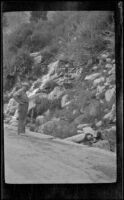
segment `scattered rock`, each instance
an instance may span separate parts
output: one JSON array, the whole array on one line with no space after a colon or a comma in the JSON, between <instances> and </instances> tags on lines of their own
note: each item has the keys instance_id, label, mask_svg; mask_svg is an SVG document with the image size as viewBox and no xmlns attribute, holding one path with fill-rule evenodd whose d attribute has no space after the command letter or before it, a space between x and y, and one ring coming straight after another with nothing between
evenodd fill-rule
<instances>
[{"instance_id":1,"label":"scattered rock","mask_svg":"<svg viewBox=\"0 0 124 200\"><path fill-rule=\"evenodd\" d=\"M100 121L96 123L96 127L98 127L102 126L102 121Z\"/></svg>"},{"instance_id":2,"label":"scattered rock","mask_svg":"<svg viewBox=\"0 0 124 200\"><path fill-rule=\"evenodd\" d=\"M104 99L105 95L104 93L105 91L105 86L102 86L98 85L97 88L96 98L98 95L99 99Z\"/></svg>"},{"instance_id":3,"label":"scattered rock","mask_svg":"<svg viewBox=\"0 0 124 200\"><path fill-rule=\"evenodd\" d=\"M108 104L111 105L115 102L115 97L116 99L115 94L115 88L111 88L113 89L108 89L105 93L105 99Z\"/></svg>"},{"instance_id":4,"label":"scattered rock","mask_svg":"<svg viewBox=\"0 0 124 200\"><path fill-rule=\"evenodd\" d=\"M92 81L97 77L101 75L101 73L96 73L94 74L93 74L86 76L84 80L91 80L89 81L93 80Z\"/></svg>"},{"instance_id":5,"label":"scattered rock","mask_svg":"<svg viewBox=\"0 0 124 200\"><path fill-rule=\"evenodd\" d=\"M85 134L88 133L92 134L93 136L97 136L95 135L95 131L90 127L85 127L84 126L83 131Z\"/></svg>"},{"instance_id":6,"label":"scattered rock","mask_svg":"<svg viewBox=\"0 0 124 200\"><path fill-rule=\"evenodd\" d=\"M95 66L91 69L96 70L98 69L98 66Z\"/></svg>"},{"instance_id":7,"label":"scattered rock","mask_svg":"<svg viewBox=\"0 0 124 200\"><path fill-rule=\"evenodd\" d=\"M113 59L112 61L113 65L115 63L115 59Z\"/></svg>"},{"instance_id":8,"label":"scattered rock","mask_svg":"<svg viewBox=\"0 0 124 200\"><path fill-rule=\"evenodd\" d=\"M100 77L100 78L94 80L93 85L94 87L99 84L105 81L105 78L104 77Z\"/></svg>"},{"instance_id":9,"label":"scattered rock","mask_svg":"<svg viewBox=\"0 0 124 200\"><path fill-rule=\"evenodd\" d=\"M78 134L71 137L66 138L65 140L70 141L76 142L77 143L81 143L86 141L86 137L88 141L91 140L92 136L91 134L83 133L80 134Z\"/></svg>"},{"instance_id":10,"label":"scattered rock","mask_svg":"<svg viewBox=\"0 0 124 200\"><path fill-rule=\"evenodd\" d=\"M69 98L68 94L67 94L63 96L61 100L61 107L63 108L71 103L72 102L68 100L70 99L67 98Z\"/></svg>"},{"instance_id":11,"label":"scattered rock","mask_svg":"<svg viewBox=\"0 0 124 200\"><path fill-rule=\"evenodd\" d=\"M11 117L7 117L4 121L5 123L9 123L11 119Z\"/></svg>"},{"instance_id":12,"label":"scattered rock","mask_svg":"<svg viewBox=\"0 0 124 200\"><path fill-rule=\"evenodd\" d=\"M114 120L116 116L116 107L114 103L111 110L109 113L108 113L103 117L104 121L105 121L109 122Z\"/></svg>"},{"instance_id":13,"label":"scattered rock","mask_svg":"<svg viewBox=\"0 0 124 200\"><path fill-rule=\"evenodd\" d=\"M110 69L113 67L112 64L107 64L106 63L105 68Z\"/></svg>"},{"instance_id":14,"label":"scattered rock","mask_svg":"<svg viewBox=\"0 0 124 200\"><path fill-rule=\"evenodd\" d=\"M114 74L115 74L115 67L113 67L108 73L109 75Z\"/></svg>"},{"instance_id":15,"label":"scattered rock","mask_svg":"<svg viewBox=\"0 0 124 200\"><path fill-rule=\"evenodd\" d=\"M115 86L115 74L111 74L109 77L109 82L108 80L109 84L114 84Z\"/></svg>"},{"instance_id":16,"label":"scattered rock","mask_svg":"<svg viewBox=\"0 0 124 200\"><path fill-rule=\"evenodd\" d=\"M84 127L88 127L90 125L88 124L79 124L77 127L77 129L83 129Z\"/></svg>"},{"instance_id":17,"label":"scattered rock","mask_svg":"<svg viewBox=\"0 0 124 200\"><path fill-rule=\"evenodd\" d=\"M101 54L100 57L103 59L107 58L109 55L108 53L103 53L105 54Z\"/></svg>"},{"instance_id":18,"label":"scattered rock","mask_svg":"<svg viewBox=\"0 0 124 200\"><path fill-rule=\"evenodd\" d=\"M106 58L106 62L109 63L111 63L112 59L111 61L111 58Z\"/></svg>"},{"instance_id":19,"label":"scattered rock","mask_svg":"<svg viewBox=\"0 0 124 200\"><path fill-rule=\"evenodd\" d=\"M41 63L43 57L40 55L35 57L34 58L35 64L37 64Z\"/></svg>"},{"instance_id":20,"label":"scattered rock","mask_svg":"<svg viewBox=\"0 0 124 200\"><path fill-rule=\"evenodd\" d=\"M63 95L64 91L59 88L61 87L55 87L53 91L49 94L48 99L53 100L53 99L57 99Z\"/></svg>"}]
</instances>

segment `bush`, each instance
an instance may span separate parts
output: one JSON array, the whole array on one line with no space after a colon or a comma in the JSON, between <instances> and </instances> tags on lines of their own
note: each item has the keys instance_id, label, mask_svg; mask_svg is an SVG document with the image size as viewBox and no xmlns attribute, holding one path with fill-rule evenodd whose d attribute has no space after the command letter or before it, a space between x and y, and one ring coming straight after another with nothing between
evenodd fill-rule
<instances>
[{"instance_id":1,"label":"bush","mask_svg":"<svg viewBox=\"0 0 124 200\"><path fill-rule=\"evenodd\" d=\"M49 99L49 104L50 104L49 108L50 110L61 109L61 98L56 99L50 100Z\"/></svg>"},{"instance_id":2,"label":"bush","mask_svg":"<svg viewBox=\"0 0 124 200\"><path fill-rule=\"evenodd\" d=\"M16 67L16 73L17 73L21 76L25 77L25 76L30 74L32 69L32 66L34 62L32 58L30 56L29 52L23 49L20 49L18 52L18 53L13 62L11 65L11 66Z\"/></svg>"},{"instance_id":3,"label":"bush","mask_svg":"<svg viewBox=\"0 0 124 200\"><path fill-rule=\"evenodd\" d=\"M27 50L30 46L31 40L31 36L33 32L33 24L29 24L25 23L27 24L22 24L18 29L10 34L9 39L9 50L15 52L13 53L17 53L18 49L22 47L22 45L24 49L24 46L27 47Z\"/></svg>"},{"instance_id":4,"label":"bush","mask_svg":"<svg viewBox=\"0 0 124 200\"><path fill-rule=\"evenodd\" d=\"M52 39L52 35L51 32L47 32L47 30L45 31L46 30L38 31L40 30L35 30L32 35L31 38L30 51L38 51L42 49L46 46L49 45Z\"/></svg>"}]
</instances>

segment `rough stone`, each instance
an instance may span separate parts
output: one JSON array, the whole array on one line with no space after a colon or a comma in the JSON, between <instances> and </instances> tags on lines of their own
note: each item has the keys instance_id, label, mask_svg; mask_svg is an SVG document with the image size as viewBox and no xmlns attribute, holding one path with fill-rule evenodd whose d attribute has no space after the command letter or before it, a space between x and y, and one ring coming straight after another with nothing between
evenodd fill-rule
<instances>
[{"instance_id":1,"label":"rough stone","mask_svg":"<svg viewBox=\"0 0 124 200\"><path fill-rule=\"evenodd\" d=\"M111 111L104 116L103 118L106 122L107 119L108 123L110 121L112 121L115 119L116 115L116 107L114 103L111 110ZM109 121L108 121L108 120L109 120Z\"/></svg>"},{"instance_id":2,"label":"rough stone","mask_svg":"<svg viewBox=\"0 0 124 200\"><path fill-rule=\"evenodd\" d=\"M102 126L102 121L100 121L96 123L96 127L98 127Z\"/></svg>"},{"instance_id":3,"label":"rough stone","mask_svg":"<svg viewBox=\"0 0 124 200\"><path fill-rule=\"evenodd\" d=\"M34 56L34 60L36 64L39 64L42 60L42 56L40 55L35 57Z\"/></svg>"},{"instance_id":4,"label":"rough stone","mask_svg":"<svg viewBox=\"0 0 124 200\"><path fill-rule=\"evenodd\" d=\"M112 64L107 64L106 63L105 68L110 69L112 68Z\"/></svg>"},{"instance_id":5,"label":"rough stone","mask_svg":"<svg viewBox=\"0 0 124 200\"><path fill-rule=\"evenodd\" d=\"M71 103L72 102L67 99L69 98L68 94L67 94L63 96L61 100L61 107L63 108Z\"/></svg>"},{"instance_id":6,"label":"rough stone","mask_svg":"<svg viewBox=\"0 0 124 200\"><path fill-rule=\"evenodd\" d=\"M54 120L52 118L52 120L47 122L43 125L40 127L42 132L45 134L54 136L55 137L64 138L72 136L76 134L76 128L73 123L69 123L66 121L58 119ZM39 130L38 131L39 133Z\"/></svg>"},{"instance_id":7,"label":"rough stone","mask_svg":"<svg viewBox=\"0 0 124 200\"><path fill-rule=\"evenodd\" d=\"M113 65L115 63L115 59L113 59L112 61Z\"/></svg>"},{"instance_id":8,"label":"rough stone","mask_svg":"<svg viewBox=\"0 0 124 200\"><path fill-rule=\"evenodd\" d=\"M115 74L115 67L113 67L108 73L109 75L114 74Z\"/></svg>"},{"instance_id":9,"label":"rough stone","mask_svg":"<svg viewBox=\"0 0 124 200\"><path fill-rule=\"evenodd\" d=\"M100 78L94 80L93 85L94 86L95 86L105 81L105 78L104 77L100 77Z\"/></svg>"},{"instance_id":10,"label":"rough stone","mask_svg":"<svg viewBox=\"0 0 124 200\"><path fill-rule=\"evenodd\" d=\"M107 103L112 103L110 102L114 103L115 99L115 88L111 88L113 89L108 89L105 93L105 99Z\"/></svg>"},{"instance_id":11,"label":"rough stone","mask_svg":"<svg viewBox=\"0 0 124 200\"><path fill-rule=\"evenodd\" d=\"M90 127L84 127L83 130L84 134L89 133L93 135L94 137L95 135L95 131Z\"/></svg>"},{"instance_id":12,"label":"rough stone","mask_svg":"<svg viewBox=\"0 0 124 200\"><path fill-rule=\"evenodd\" d=\"M104 92L105 88L105 86L102 86L98 85L97 88L97 93L101 93Z\"/></svg>"},{"instance_id":13,"label":"rough stone","mask_svg":"<svg viewBox=\"0 0 124 200\"><path fill-rule=\"evenodd\" d=\"M98 69L98 66L95 66L91 69L96 70Z\"/></svg>"},{"instance_id":14,"label":"rough stone","mask_svg":"<svg viewBox=\"0 0 124 200\"><path fill-rule=\"evenodd\" d=\"M106 58L106 62L109 63L111 63L112 62L111 58Z\"/></svg>"},{"instance_id":15,"label":"rough stone","mask_svg":"<svg viewBox=\"0 0 124 200\"><path fill-rule=\"evenodd\" d=\"M103 59L107 58L109 55L108 53L103 53L105 54L101 54L100 57Z\"/></svg>"},{"instance_id":16,"label":"rough stone","mask_svg":"<svg viewBox=\"0 0 124 200\"><path fill-rule=\"evenodd\" d=\"M84 80L91 80L89 81L93 80L92 81L97 77L101 75L101 73L96 73L94 74L93 74L86 76Z\"/></svg>"},{"instance_id":17,"label":"rough stone","mask_svg":"<svg viewBox=\"0 0 124 200\"><path fill-rule=\"evenodd\" d=\"M57 99L63 95L64 91L59 88L60 87L55 87L53 91L48 95L48 99L52 100Z\"/></svg>"},{"instance_id":18,"label":"rough stone","mask_svg":"<svg viewBox=\"0 0 124 200\"><path fill-rule=\"evenodd\" d=\"M77 129L83 129L84 127L88 127L90 125L88 124L79 124L77 127Z\"/></svg>"}]
</instances>

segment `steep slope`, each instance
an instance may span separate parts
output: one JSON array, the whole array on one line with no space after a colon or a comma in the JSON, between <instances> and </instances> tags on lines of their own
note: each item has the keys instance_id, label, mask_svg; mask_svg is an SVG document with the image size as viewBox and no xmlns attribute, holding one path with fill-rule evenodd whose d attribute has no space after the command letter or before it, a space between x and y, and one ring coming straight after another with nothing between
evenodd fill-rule
<instances>
[{"instance_id":1,"label":"steep slope","mask_svg":"<svg viewBox=\"0 0 124 200\"><path fill-rule=\"evenodd\" d=\"M91 134L95 138L95 142L91 142L87 144L94 146L97 146L101 148L105 148L112 151L116 151L116 97L115 74L115 63L114 56L109 51L104 51L96 58L97 62L92 64L81 67L74 66L74 64L67 60L60 59L48 65L48 73L33 83L28 93L30 99L30 103L28 117L28 122L31 129L35 131L40 132L62 138L66 138L72 136L80 134L84 134L84 136L79 143L84 143L84 138L87 133ZM102 140L100 137L97 141L97 134L98 132L102 133ZM39 55L35 54L34 60L38 63ZM16 117L16 116L8 123L15 124L15 121L13 121ZM83 126L85 123L85 129Z\"/></svg>"}]
</instances>

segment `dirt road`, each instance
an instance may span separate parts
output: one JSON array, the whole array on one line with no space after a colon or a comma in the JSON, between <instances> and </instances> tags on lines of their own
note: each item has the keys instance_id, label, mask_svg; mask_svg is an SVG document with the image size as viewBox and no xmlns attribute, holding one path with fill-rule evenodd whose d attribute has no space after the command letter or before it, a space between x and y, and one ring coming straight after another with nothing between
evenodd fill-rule
<instances>
[{"instance_id":1,"label":"dirt road","mask_svg":"<svg viewBox=\"0 0 124 200\"><path fill-rule=\"evenodd\" d=\"M28 135L22 136L18 136L15 130L11 130L5 126L4 131L4 145L5 167L5 179L6 183L95 183L112 182L116 181L116 158L115 154L110 152L104 151L97 149L79 145L65 144L51 138L43 138L39 139Z\"/></svg>"}]
</instances>

